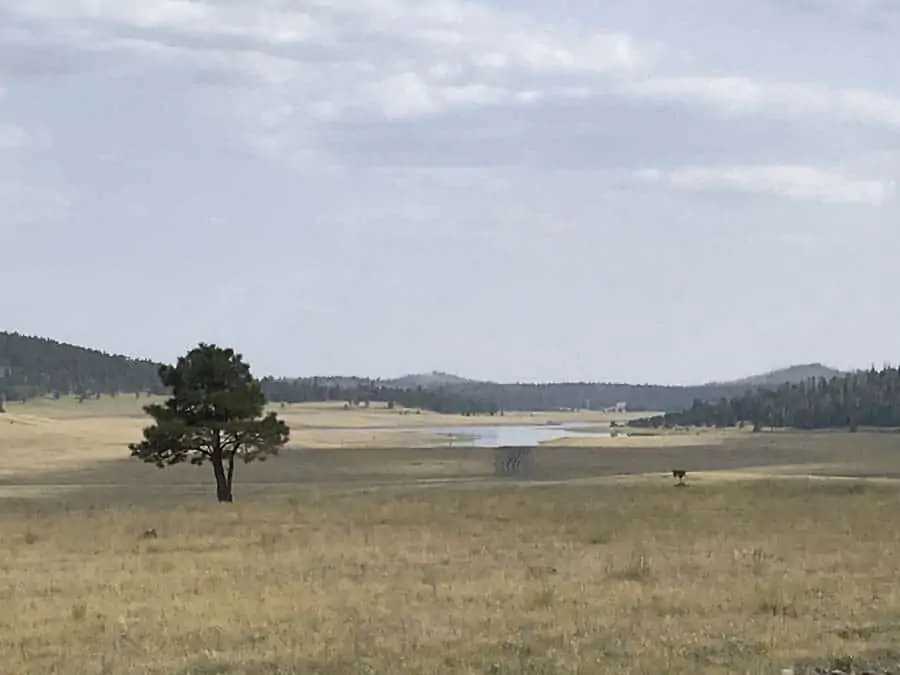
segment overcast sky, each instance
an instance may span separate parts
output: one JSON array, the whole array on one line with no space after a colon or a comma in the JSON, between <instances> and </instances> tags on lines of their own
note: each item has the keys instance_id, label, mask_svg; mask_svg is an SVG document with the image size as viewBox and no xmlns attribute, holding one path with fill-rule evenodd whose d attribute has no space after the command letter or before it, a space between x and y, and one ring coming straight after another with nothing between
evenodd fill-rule
<instances>
[{"instance_id":1,"label":"overcast sky","mask_svg":"<svg viewBox=\"0 0 900 675\"><path fill-rule=\"evenodd\" d=\"M571 0L564 2L525 0L2 0L0 15L0 328L169 361L201 340L235 346L258 373L394 375L436 369L500 380L597 380L684 383L730 378L797 362L822 361L841 368L894 361L900 341L900 207L895 182L900 171L900 9L893 0Z\"/></svg>"}]
</instances>

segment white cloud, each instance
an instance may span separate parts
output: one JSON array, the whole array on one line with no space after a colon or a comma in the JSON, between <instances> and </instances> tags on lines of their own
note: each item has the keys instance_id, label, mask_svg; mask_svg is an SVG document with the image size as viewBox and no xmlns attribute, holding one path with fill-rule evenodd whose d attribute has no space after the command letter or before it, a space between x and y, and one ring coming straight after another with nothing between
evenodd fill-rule
<instances>
[{"instance_id":1,"label":"white cloud","mask_svg":"<svg viewBox=\"0 0 900 675\"><path fill-rule=\"evenodd\" d=\"M414 71L387 77L366 87L366 93L376 109L381 111L386 117L391 119L424 115L442 112L455 107L479 106L503 103L511 99L511 93L503 89L480 84L454 85L442 85L430 83Z\"/></svg>"},{"instance_id":2,"label":"white cloud","mask_svg":"<svg viewBox=\"0 0 900 675\"><path fill-rule=\"evenodd\" d=\"M6 151L10 152L39 151L49 149L52 145L50 133L43 129L29 129L20 125L0 121L0 152Z\"/></svg>"},{"instance_id":3,"label":"white cloud","mask_svg":"<svg viewBox=\"0 0 900 675\"><path fill-rule=\"evenodd\" d=\"M288 1L211 3L198 0L160 0L150 3L140 0L19 0L8 10L16 16L49 20L108 22L143 30L157 29L198 38L231 37L250 39L271 47L313 43L334 47L351 44L362 35L377 41L400 42L435 52L448 51L470 64L487 68L523 67L539 72L608 72L646 67L659 52L659 45L641 44L627 34L594 32L586 35L568 35L549 30L529 18L461 0L325 0L302 6Z\"/></svg>"},{"instance_id":4,"label":"white cloud","mask_svg":"<svg viewBox=\"0 0 900 675\"><path fill-rule=\"evenodd\" d=\"M24 148L29 144L30 138L28 134L21 127L0 123L0 150L12 150Z\"/></svg>"},{"instance_id":5,"label":"white cloud","mask_svg":"<svg viewBox=\"0 0 900 675\"><path fill-rule=\"evenodd\" d=\"M828 115L842 119L900 129L900 98L885 93L854 89L838 89L816 84L773 82L741 76L687 76L683 77L652 77L619 85L619 91L624 94L648 99L681 101L715 108L726 113L744 115L759 114L778 117L800 117L812 115Z\"/></svg>"},{"instance_id":6,"label":"white cloud","mask_svg":"<svg viewBox=\"0 0 900 675\"><path fill-rule=\"evenodd\" d=\"M225 82L228 68L239 76L255 73L263 84L282 84L295 90L286 96L307 101L312 93L314 107L330 111L367 106L391 118L513 100L511 81L539 78L615 76L646 69L659 57L660 45L640 42L624 33L551 29L528 17L461 0L323 0L305 5L279 0L261 3L164 0L149 3L138 0L20 0L9 10L16 16L47 21L64 20L72 33L73 21L86 29L72 38L79 50L126 50L182 67L188 62L219 73ZM522 94L534 100L549 81L521 85ZM238 45L228 42L231 38L245 41ZM123 28L131 32L127 37L119 34Z\"/></svg>"},{"instance_id":7,"label":"white cloud","mask_svg":"<svg viewBox=\"0 0 900 675\"><path fill-rule=\"evenodd\" d=\"M40 224L45 221L50 221L62 215L75 204L78 198L74 191L49 183L45 184L38 180L5 179L0 171L0 207L2 207L4 223L12 225ZM13 235L13 232L3 232L0 227L0 234Z\"/></svg>"},{"instance_id":8,"label":"white cloud","mask_svg":"<svg viewBox=\"0 0 900 675\"><path fill-rule=\"evenodd\" d=\"M142 0L26 0L13 5L12 11L23 16L48 20L88 20L116 22L142 29L163 29L182 34L206 36L212 35L253 38L276 44L306 41L320 33L321 28L309 14L301 11L273 11L272 2L265 6L248 3L215 4L196 0L156 0L149 2Z\"/></svg>"},{"instance_id":9,"label":"white cloud","mask_svg":"<svg viewBox=\"0 0 900 675\"><path fill-rule=\"evenodd\" d=\"M702 191L709 190L732 190L746 193L777 196L800 200L810 200L833 204L852 204L878 206L884 203L893 189L893 183L872 179L851 177L838 172L828 171L814 167L790 165L750 166L684 167L672 170L646 169L635 172L635 177L644 181L664 184L678 189Z\"/></svg>"},{"instance_id":10,"label":"white cloud","mask_svg":"<svg viewBox=\"0 0 900 675\"><path fill-rule=\"evenodd\" d=\"M774 0L777 5L809 13L818 13L835 17L844 22L851 22L871 28L883 25L898 15L898 8L894 0Z\"/></svg>"}]
</instances>

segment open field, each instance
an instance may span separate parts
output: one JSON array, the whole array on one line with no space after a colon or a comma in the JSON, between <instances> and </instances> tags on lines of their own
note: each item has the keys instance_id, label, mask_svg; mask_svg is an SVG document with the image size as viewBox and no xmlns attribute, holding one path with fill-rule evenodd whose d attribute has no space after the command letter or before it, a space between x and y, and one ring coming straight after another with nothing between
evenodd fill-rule
<instances>
[{"instance_id":1,"label":"open field","mask_svg":"<svg viewBox=\"0 0 900 675\"><path fill-rule=\"evenodd\" d=\"M278 412L296 429L313 428L330 430L362 428L367 429L420 426L448 426L518 424L544 424L548 422L595 422L602 425L614 420L621 421L650 414L645 412L609 413L593 411L508 412L501 416L479 416L445 415L427 411L401 409L388 409L385 404L374 403L368 408L356 406L347 410L341 402L284 405L272 404L270 408ZM10 413L60 419L107 418L145 418L142 407L151 402L160 402L162 398L146 396L136 399L129 394L116 397L103 396L99 399L89 399L79 404L73 397L64 397L58 400L48 398L32 400L25 403L12 402L7 404Z\"/></svg>"},{"instance_id":2,"label":"open field","mask_svg":"<svg viewBox=\"0 0 900 675\"><path fill-rule=\"evenodd\" d=\"M209 467L176 467L162 471L126 458L124 445L145 421L123 409L91 417L60 405L39 410L10 408L12 426L0 415L0 455L8 465L0 485L0 674L113 674L446 673L494 674L631 673L779 673L781 668L843 667L846 672L900 666L900 520L900 435L889 433L706 432L679 435L693 444L637 436L621 446L536 448L524 473L511 479L494 475L494 451L471 448L361 448L291 450L265 464L238 467L235 505L215 504ZM674 489L671 468L687 469L689 488ZM158 538L140 537L150 527Z\"/></svg>"},{"instance_id":3,"label":"open field","mask_svg":"<svg viewBox=\"0 0 900 675\"><path fill-rule=\"evenodd\" d=\"M54 469L71 467L88 462L113 460L127 455L127 443L140 439L141 429L150 421L141 408L156 398L123 396L79 402L68 396L57 401L47 399L7 404L8 412L0 417L0 476L29 471L41 472ZM414 447L425 445L448 445L448 438L415 431L416 428L439 426L509 425L579 422L606 424L613 420L627 419L628 415L611 415L596 412L560 413L509 413L503 416L469 417L403 410L388 410L383 405L345 410L342 403L271 406L292 428L292 446L317 448Z\"/></svg>"},{"instance_id":4,"label":"open field","mask_svg":"<svg viewBox=\"0 0 900 675\"><path fill-rule=\"evenodd\" d=\"M651 433L642 430L628 429L611 429L625 434L607 437L591 436L591 433L610 431L610 427L594 427L588 428L580 427L579 430L587 435L581 436L573 436L546 441L541 444L548 447L617 448L653 448L698 446L709 447L750 437L750 430L726 429L728 430L711 429L682 431L662 431Z\"/></svg>"},{"instance_id":5,"label":"open field","mask_svg":"<svg viewBox=\"0 0 900 675\"><path fill-rule=\"evenodd\" d=\"M164 495L133 488L129 500L98 492L63 495L52 501L10 500L0 514L0 671L9 675L121 673L179 674L378 673L775 673L793 664L836 665L852 658L867 667L900 663L900 591L895 584L900 556L899 493L896 486L837 481L747 481L733 475L731 481L704 480L680 491L664 480L483 489L443 488L323 489L259 488L225 509L186 487ZM141 540L142 531L155 527L159 539Z\"/></svg>"}]
</instances>

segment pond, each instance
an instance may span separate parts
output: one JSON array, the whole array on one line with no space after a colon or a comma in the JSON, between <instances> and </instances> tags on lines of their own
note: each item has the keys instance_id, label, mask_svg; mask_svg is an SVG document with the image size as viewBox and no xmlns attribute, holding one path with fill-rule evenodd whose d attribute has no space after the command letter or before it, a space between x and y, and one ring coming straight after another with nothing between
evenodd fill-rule
<instances>
[{"instance_id":1,"label":"pond","mask_svg":"<svg viewBox=\"0 0 900 675\"><path fill-rule=\"evenodd\" d=\"M534 447L546 442L573 437L598 438L609 438L612 432L579 431L576 424L571 424L564 427L557 425L503 425L481 426L454 426L418 428L417 431L432 435L446 436L448 445L473 447L494 448L507 446L524 447ZM596 423L584 425L596 427Z\"/></svg>"}]
</instances>

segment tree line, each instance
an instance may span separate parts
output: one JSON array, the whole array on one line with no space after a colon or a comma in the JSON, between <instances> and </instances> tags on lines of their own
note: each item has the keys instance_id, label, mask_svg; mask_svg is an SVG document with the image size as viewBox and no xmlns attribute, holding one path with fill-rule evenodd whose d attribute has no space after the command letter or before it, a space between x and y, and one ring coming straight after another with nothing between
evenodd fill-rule
<instances>
[{"instance_id":1,"label":"tree line","mask_svg":"<svg viewBox=\"0 0 900 675\"><path fill-rule=\"evenodd\" d=\"M158 376L159 363L107 354L101 351L74 346L43 338L27 336L12 332L0 332L0 400L24 400L43 396L72 394L85 397L101 394L111 395L140 392L159 394L165 391Z\"/></svg>"},{"instance_id":2,"label":"tree line","mask_svg":"<svg viewBox=\"0 0 900 675\"><path fill-rule=\"evenodd\" d=\"M159 377L160 364L152 361L135 359L13 332L0 332L0 407L3 401L23 401L39 397L73 395L83 399L125 393L170 394L170 389ZM500 407L492 401L444 387L393 387L383 381L363 378L278 378L266 377L259 382L268 401L289 403L343 401L353 405L374 402L446 413L473 415L500 413Z\"/></svg>"},{"instance_id":3,"label":"tree line","mask_svg":"<svg viewBox=\"0 0 900 675\"><path fill-rule=\"evenodd\" d=\"M445 375L435 380L417 384L418 375L393 380L351 377L262 378L260 385L269 401L290 403L344 401L351 405L377 402L408 408L469 415L497 415L504 411L551 411L564 409L603 410L624 401L630 409L680 413L686 409L696 410L694 417L719 415L725 421L731 419L730 403L756 384L728 383L692 386L635 385L620 383L584 382L545 383L497 383L456 378ZM0 332L0 400L26 400L34 397L72 395L83 398L122 393L169 394L158 376L159 363L109 354L99 351L16 333Z\"/></svg>"},{"instance_id":4,"label":"tree line","mask_svg":"<svg viewBox=\"0 0 900 675\"><path fill-rule=\"evenodd\" d=\"M262 389L269 401L292 403L323 402L344 402L351 406L364 405L375 402L412 409L430 410L438 413L472 415L495 415L501 412L500 407L493 401L465 394L448 386L438 386L433 388L417 387L395 387L373 379L356 378L344 383L332 378L279 378L265 377L260 382Z\"/></svg>"},{"instance_id":5,"label":"tree line","mask_svg":"<svg viewBox=\"0 0 900 675\"><path fill-rule=\"evenodd\" d=\"M695 398L705 400L738 394L746 388L726 384L688 387L655 385L634 385L613 383L504 383L469 381L412 386L401 385L412 378L386 380L351 377L310 377L306 378L265 378L260 382L270 400L292 402L346 401L351 402L382 402L446 413L481 414L497 414L501 411L602 410L623 402L635 410L678 411L690 405Z\"/></svg>"},{"instance_id":6,"label":"tree line","mask_svg":"<svg viewBox=\"0 0 900 675\"><path fill-rule=\"evenodd\" d=\"M723 396L734 396L744 391L747 386L735 386L727 384L688 386L587 382L533 383L501 383L476 381L449 385L446 390L472 398L492 402L502 409L508 411L551 411L564 409L585 410L603 410L624 401L631 410L666 411L678 411L690 406L694 399L717 400Z\"/></svg>"},{"instance_id":7,"label":"tree line","mask_svg":"<svg viewBox=\"0 0 900 675\"><path fill-rule=\"evenodd\" d=\"M873 368L838 377L810 379L798 383L786 384L777 387L752 390L731 398L722 397L715 401L695 400L691 406L681 411L630 421L632 427L653 428L687 426L727 427L750 424L756 429L782 427L811 430L841 428L855 430L859 427L900 427L900 368L886 367L880 370Z\"/></svg>"}]
</instances>

